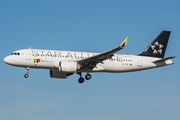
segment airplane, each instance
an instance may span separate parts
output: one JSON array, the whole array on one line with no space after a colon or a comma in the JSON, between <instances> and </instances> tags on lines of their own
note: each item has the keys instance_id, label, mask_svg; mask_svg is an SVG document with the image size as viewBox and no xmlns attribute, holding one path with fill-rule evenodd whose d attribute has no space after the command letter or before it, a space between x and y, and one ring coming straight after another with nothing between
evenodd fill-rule
<instances>
[{"instance_id":1,"label":"airplane","mask_svg":"<svg viewBox=\"0 0 180 120\"><path fill-rule=\"evenodd\" d=\"M164 58L164 56L169 38L171 32L169 31L162 31L154 40L141 54L137 55L133 55L113 54L118 51L119 51L125 47L127 42L129 38L129 36L124 40L120 46L109 51L102 53L79 52L69 51L46 50L38 49L30 49L32 48L26 49L18 50L14 52L10 55L4 58L4 62L7 64L14 66L21 67L25 67L26 69L26 73L23 77L28 78L29 75L28 75L30 68L47 69L51 70L50 71L50 77L53 78L60 78L64 79L73 74L76 73L80 75L80 77L78 80L79 83L83 83L85 81L83 77L82 78L82 73L85 72L86 73L85 78L86 80L90 80L92 77L90 73L99 72L121 73L128 72L138 71L160 67L173 64L173 62L171 59L175 58L175 56Z\"/></svg>"}]
</instances>

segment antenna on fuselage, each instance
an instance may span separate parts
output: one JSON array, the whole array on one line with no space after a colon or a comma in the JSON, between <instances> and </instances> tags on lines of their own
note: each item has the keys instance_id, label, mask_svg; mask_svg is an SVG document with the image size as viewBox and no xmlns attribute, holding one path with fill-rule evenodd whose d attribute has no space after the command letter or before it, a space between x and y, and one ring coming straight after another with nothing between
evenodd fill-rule
<instances>
[{"instance_id":1,"label":"antenna on fuselage","mask_svg":"<svg viewBox=\"0 0 180 120\"><path fill-rule=\"evenodd\" d=\"M31 49L31 47L28 48Z\"/></svg>"}]
</instances>

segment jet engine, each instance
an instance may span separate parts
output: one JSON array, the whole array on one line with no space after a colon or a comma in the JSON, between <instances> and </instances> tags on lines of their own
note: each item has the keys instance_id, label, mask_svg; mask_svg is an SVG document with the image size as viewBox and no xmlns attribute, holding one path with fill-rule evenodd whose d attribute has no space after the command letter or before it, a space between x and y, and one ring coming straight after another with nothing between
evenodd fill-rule
<instances>
[{"instance_id":1,"label":"jet engine","mask_svg":"<svg viewBox=\"0 0 180 120\"><path fill-rule=\"evenodd\" d=\"M50 70L50 77L53 78L67 78L67 76L69 76L73 74L74 73L72 73L59 72L59 70L54 69L56 70Z\"/></svg>"},{"instance_id":2,"label":"jet engine","mask_svg":"<svg viewBox=\"0 0 180 120\"><path fill-rule=\"evenodd\" d=\"M80 67L77 63L76 61L61 61L59 62L55 62L54 64L55 68L58 68L59 70L59 72L75 73L76 72L80 69Z\"/></svg>"}]
</instances>

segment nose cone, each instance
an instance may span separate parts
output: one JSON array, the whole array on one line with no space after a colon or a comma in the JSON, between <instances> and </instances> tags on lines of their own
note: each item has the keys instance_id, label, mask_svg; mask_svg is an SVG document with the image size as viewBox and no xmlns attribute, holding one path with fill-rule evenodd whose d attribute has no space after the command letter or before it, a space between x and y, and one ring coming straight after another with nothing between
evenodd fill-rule
<instances>
[{"instance_id":1,"label":"nose cone","mask_svg":"<svg viewBox=\"0 0 180 120\"><path fill-rule=\"evenodd\" d=\"M11 58L8 56L4 58L4 62L7 64L10 64L11 62Z\"/></svg>"}]
</instances>

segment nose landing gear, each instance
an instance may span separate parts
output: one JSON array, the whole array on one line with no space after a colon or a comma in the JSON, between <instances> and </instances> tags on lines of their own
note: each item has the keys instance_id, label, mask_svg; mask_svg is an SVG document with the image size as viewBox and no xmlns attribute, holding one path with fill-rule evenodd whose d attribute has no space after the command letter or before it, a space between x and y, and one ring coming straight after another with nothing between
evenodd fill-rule
<instances>
[{"instance_id":1,"label":"nose landing gear","mask_svg":"<svg viewBox=\"0 0 180 120\"><path fill-rule=\"evenodd\" d=\"M23 76L26 78L28 78L29 74L28 76L29 71L29 67L27 67L26 70L26 74Z\"/></svg>"}]
</instances>

